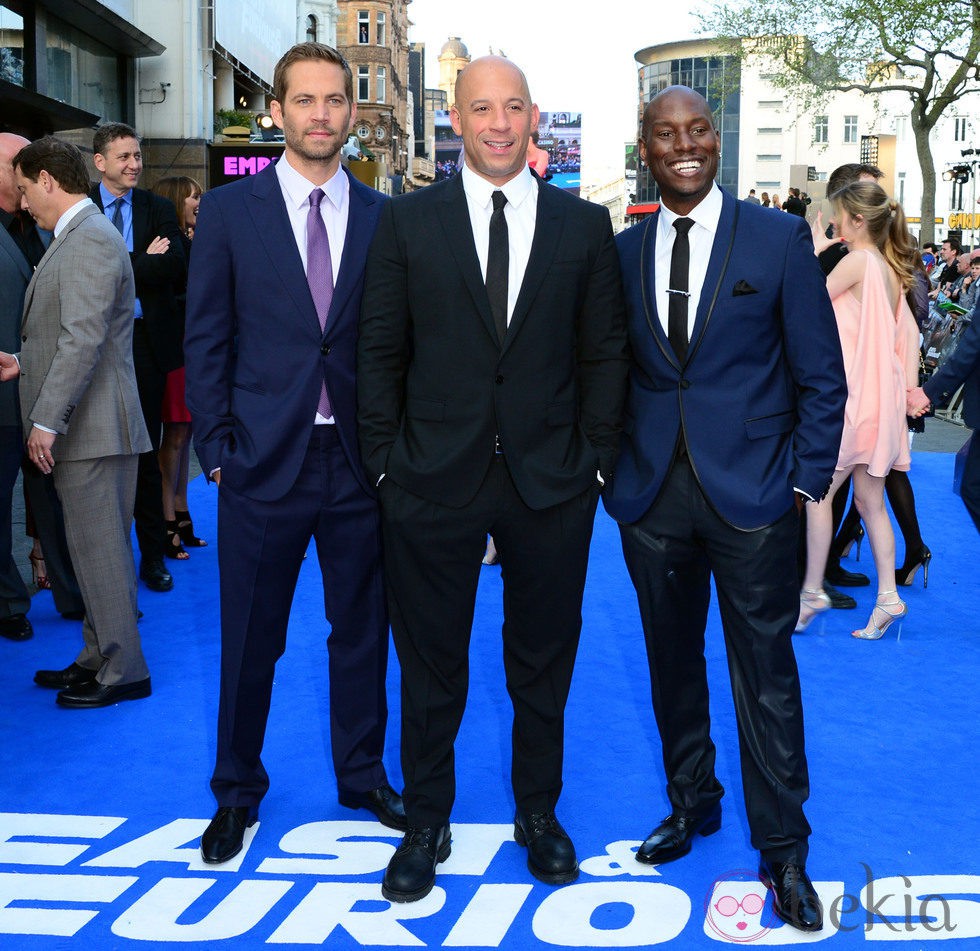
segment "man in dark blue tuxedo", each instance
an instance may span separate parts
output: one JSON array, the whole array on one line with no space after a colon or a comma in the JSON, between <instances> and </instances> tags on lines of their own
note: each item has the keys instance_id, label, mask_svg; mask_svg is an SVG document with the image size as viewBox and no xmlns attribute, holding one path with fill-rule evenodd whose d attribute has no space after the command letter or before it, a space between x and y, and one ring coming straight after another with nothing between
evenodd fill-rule
<instances>
[{"instance_id":1,"label":"man in dark blue tuxedo","mask_svg":"<svg viewBox=\"0 0 980 951\"><path fill-rule=\"evenodd\" d=\"M218 518L221 589L222 662L216 765L211 784L220 807L201 841L205 862L225 862L241 850L245 827L252 824L270 781L260 759L277 660L283 652L295 583L310 537L315 538L324 585L325 614L332 628L328 641L332 753L341 804L370 809L386 826L404 828L402 800L389 785L382 762L387 714L385 686L389 632L381 571L379 514L375 493L360 465L355 416L355 344L365 259L384 197L359 183L341 167L340 152L355 116L351 68L336 49L308 42L289 49L276 67L271 115L285 135L285 156L262 172L205 194L200 209L188 286L186 338L187 396L201 467L219 485Z\"/></svg>"},{"instance_id":2,"label":"man in dark blue tuxedo","mask_svg":"<svg viewBox=\"0 0 980 951\"><path fill-rule=\"evenodd\" d=\"M908 398L908 412L914 416L921 416L931 405L946 405L959 387L963 386L963 416L965 423L975 431L980 427L980 322L975 317L961 332L960 339L954 352L936 371L922 387L912 388ZM980 440L974 431L967 454L961 482L961 497L976 527L980 532Z\"/></svg>"},{"instance_id":3,"label":"man in dark blue tuxedo","mask_svg":"<svg viewBox=\"0 0 980 951\"><path fill-rule=\"evenodd\" d=\"M733 199L713 183L721 144L705 100L689 88L670 87L652 99L643 116L640 152L661 190L661 209L617 238L626 293L633 362L621 450L604 504L620 524L625 558L637 592L648 652L654 709L661 736L671 815L653 831L637 853L637 860L655 865L686 855L696 834L708 835L720 828L722 788L715 775L704 654L704 637L712 574L717 588L738 723L743 784L753 846L762 853L760 876L773 891L776 914L803 931L822 927L822 908L805 871L809 828L802 809L808 793L800 687L791 640L799 609L796 551L801 503L825 495L837 460L846 390L836 323L805 221Z\"/></svg>"}]
</instances>

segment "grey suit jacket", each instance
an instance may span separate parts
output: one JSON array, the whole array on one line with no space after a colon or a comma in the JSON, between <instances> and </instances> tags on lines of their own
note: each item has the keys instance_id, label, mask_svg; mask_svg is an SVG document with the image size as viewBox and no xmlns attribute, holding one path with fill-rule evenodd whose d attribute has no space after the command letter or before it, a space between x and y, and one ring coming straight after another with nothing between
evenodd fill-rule
<instances>
[{"instance_id":1,"label":"grey suit jacket","mask_svg":"<svg viewBox=\"0 0 980 951\"><path fill-rule=\"evenodd\" d=\"M94 205L81 210L51 244L36 269L25 296L20 357L20 402L25 433L35 423L58 432L54 448L55 460L64 461L137 454L151 449L139 402L132 357L134 281L125 242L106 217Z\"/></svg>"},{"instance_id":2,"label":"grey suit jacket","mask_svg":"<svg viewBox=\"0 0 980 951\"><path fill-rule=\"evenodd\" d=\"M0 225L0 351L15 353L20 350L20 332L24 293L32 274L32 269L14 240L4 228ZM19 427L21 422L17 397L18 385L16 381L0 382L0 426Z\"/></svg>"}]
</instances>

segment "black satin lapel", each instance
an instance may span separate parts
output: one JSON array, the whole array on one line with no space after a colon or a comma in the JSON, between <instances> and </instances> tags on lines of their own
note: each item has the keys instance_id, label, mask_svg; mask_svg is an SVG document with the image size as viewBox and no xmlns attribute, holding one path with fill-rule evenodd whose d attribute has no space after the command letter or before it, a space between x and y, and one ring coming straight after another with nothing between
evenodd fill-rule
<instances>
[{"instance_id":1,"label":"black satin lapel","mask_svg":"<svg viewBox=\"0 0 980 951\"><path fill-rule=\"evenodd\" d=\"M642 298L645 318L651 333L657 345L667 360L679 369L680 365L673 350L670 346L660 320L656 304L655 259L659 213L655 213L645 220L640 250L640 277Z\"/></svg>"},{"instance_id":2,"label":"black satin lapel","mask_svg":"<svg viewBox=\"0 0 980 951\"><path fill-rule=\"evenodd\" d=\"M688 362L694 357L708 326L725 279L725 275L734 245L739 215L739 203L723 192L723 209L713 244L689 349ZM717 274L716 280L711 278Z\"/></svg>"}]
</instances>

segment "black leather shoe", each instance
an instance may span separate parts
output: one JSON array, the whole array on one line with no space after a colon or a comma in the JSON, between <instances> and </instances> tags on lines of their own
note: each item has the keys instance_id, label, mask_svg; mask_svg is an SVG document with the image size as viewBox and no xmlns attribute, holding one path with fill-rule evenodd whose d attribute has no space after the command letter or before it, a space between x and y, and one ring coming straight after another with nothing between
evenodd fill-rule
<instances>
[{"instance_id":1,"label":"black leather shoe","mask_svg":"<svg viewBox=\"0 0 980 951\"><path fill-rule=\"evenodd\" d=\"M682 857L690 852L694 836L699 833L703 836L711 835L718 831L721 825L721 806L718 802L708 813L700 816L688 816L674 813L667 817L648 837L636 853L636 860L642 863L656 865Z\"/></svg>"},{"instance_id":2,"label":"black leather shoe","mask_svg":"<svg viewBox=\"0 0 980 951\"><path fill-rule=\"evenodd\" d=\"M143 680L126 684L106 685L94 680L63 689L56 698L56 703L61 706L71 708L98 708L112 705L121 701L141 699L151 696L151 684L149 676Z\"/></svg>"},{"instance_id":3,"label":"black leather shoe","mask_svg":"<svg viewBox=\"0 0 980 951\"><path fill-rule=\"evenodd\" d=\"M229 861L242 850L245 830L253 825L257 819L257 815L248 807L221 807L217 811L202 836L201 843L201 850L203 861L209 864L219 864Z\"/></svg>"},{"instance_id":4,"label":"black leather shoe","mask_svg":"<svg viewBox=\"0 0 980 951\"><path fill-rule=\"evenodd\" d=\"M371 811L382 825L397 830L407 830L408 826L402 799L389 784L385 784L369 791L358 793L340 791L338 798L341 805L354 809L363 808Z\"/></svg>"},{"instance_id":5,"label":"black leather shoe","mask_svg":"<svg viewBox=\"0 0 980 951\"><path fill-rule=\"evenodd\" d=\"M146 559L141 562L140 571L140 577L148 589L159 592L167 592L173 589L173 577L165 567L162 559Z\"/></svg>"},{"instance_id":6,"label":"black leather shoe","mask_svg":"<svg viewBox=\"0 0 980 951\"><path fill-rule=\"evenodd\" d=\"M788 863L767 862L764 858L760 863L759 872L760 881L773 893L773 907L777 916L786 923L804 932L812 932L822 930L823 912L821 903L803 865Z\"/></svg>"},{"instance_id":7,"label":"black leather shoe","mask_svg":"<svg viewBox=\"0 0 980 951\"><path fill-rule=\"evenodd\" d=\"M436 866L447 859L451 852L451 832L448 824L443 826L409 829L389 862L384 875L381 894L390 901L404 903L420 900L430 892L434 884Z\"/></svg>"},{"instance_id":8,"label":"black leather shoe","mask_svg":"<svg viewBox=\"0 0 980 951\"><path fill-rule=\"evenodd\" d=\"M823 587L824 591L830 600L830 607L836 609L852 609L857 607L857 603L854 598L839 591L831 585L825 580Z\"/></svg>"},{"instance_id":9,"label":"black leather shoe","mask_svg":"<svg viewBox=\"0 0 980 951\"><path fill-rule=\"evenodd\" d=\"M48 688L63 690L94 682L97 672L96 670L85 668L73 662L63 670L37 670L34 676L34 681L37 685Z\"/></svg>"},{"instance_id":10,"label":"black leather shoe","mask_svg":"<svg viewBox=\"0 0 980 951\"><path fill-rule=\"evenodd\" d=\"M579 869L573 843L555 816L554 812L523 814L519 811L515 814L514 827L515 839L519 845L528 847L527 866L531 873L542 882L555 885L572 882L578 877Z\"/></svg>"},{"instance_id":11,"label":"black leather shoe","mask_svg":"<svg viewBox=\"0 0 980 951\"><path fill-rule=\"evenodd\" d=\"M7 617L0 619L0 635L12 641L25 641L33 637L33 629L31 624L25 614L14 614Z\"/></svg>"},{"instance_id":12,"label":"black leather shoe","mask_svg":"<svg viewBox=\"0 0 980 951\"><path fill-rule=\"evenodd\" d=\"M843 587L861 587L870 585L870 580L868 576L862 573L848 571L839 565L833 566L828 564L825 576L827 581L836 586Z\"/></svg>"}]
</instances>

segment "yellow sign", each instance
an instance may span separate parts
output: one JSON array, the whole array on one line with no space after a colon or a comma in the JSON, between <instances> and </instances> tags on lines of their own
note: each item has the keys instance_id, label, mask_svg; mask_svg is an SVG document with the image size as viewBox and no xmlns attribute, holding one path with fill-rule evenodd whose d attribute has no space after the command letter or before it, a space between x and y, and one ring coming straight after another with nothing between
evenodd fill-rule
<instances>
[{"instance_id":1,"label":"yellow sign","mask_svg":"<svg viewBox=\"0 0 980 951\"><path fill-rule=\"evenodd\" d=\"M980 228L980 213L953 213L949 215L948 224L949 229L954 230L974 230Z\"/></svg>"}]
</instances>

